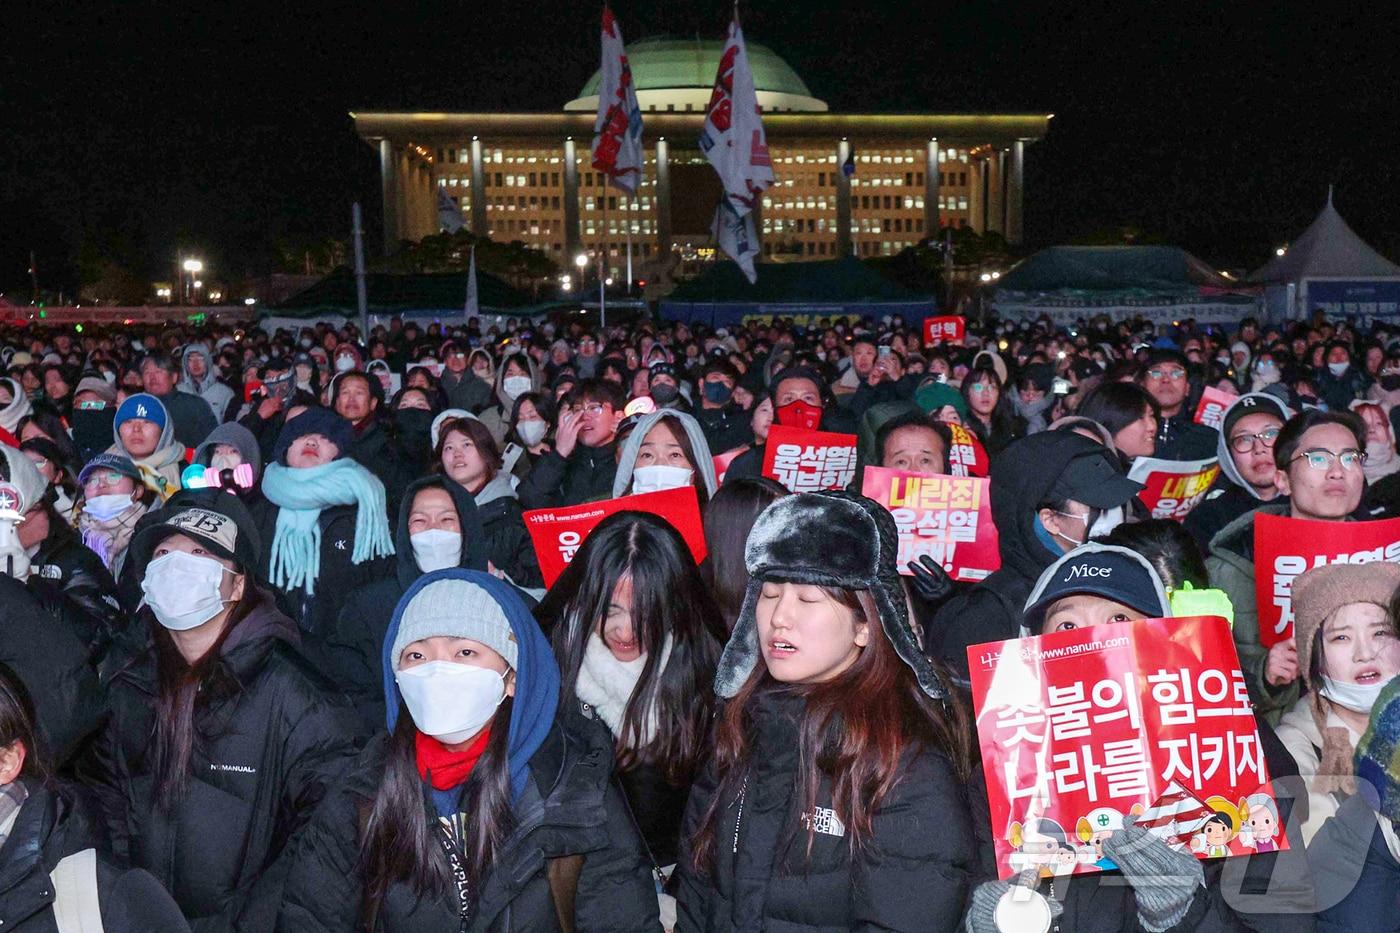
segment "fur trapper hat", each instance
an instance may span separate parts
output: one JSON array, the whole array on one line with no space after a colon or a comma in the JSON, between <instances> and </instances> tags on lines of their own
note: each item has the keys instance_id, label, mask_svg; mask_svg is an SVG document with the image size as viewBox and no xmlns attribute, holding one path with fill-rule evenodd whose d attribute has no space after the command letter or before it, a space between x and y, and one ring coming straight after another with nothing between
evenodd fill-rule
<instances>
[{"instance_id":1,"label":"fur trapper hat","mask_svg":"<svg viewBox=\"0 0 1400 933\"><path fill-rule=\"evenodd\" d=\"M769 505L756 519L746 544L745 561L750 578L738 619L716 671L715 690L720 697L733 698L761 660L755 609L764 582L775 581L869 591L875 602L883 632L905 664L913 671L922 690L932 698L944 698L948 692L919 645L909 617L905 592L896 563L898 538L896 526L890 512L869 498L837 490L786 496Z\"/></svg>"}]
</instances>

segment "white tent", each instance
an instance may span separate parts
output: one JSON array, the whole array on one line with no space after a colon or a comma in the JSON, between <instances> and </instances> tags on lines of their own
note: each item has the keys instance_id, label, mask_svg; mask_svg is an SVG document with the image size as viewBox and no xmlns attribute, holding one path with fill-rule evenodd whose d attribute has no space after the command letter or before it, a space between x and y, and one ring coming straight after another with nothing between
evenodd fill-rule
<instances>
[{"instance_id":1,"label":"white tent","mask_svg":"<svg viewBox=\"0 0 1400 933\"><path fill-rule=\"evenodd\" d=\"M1266 286L1266 303L1272 316L1302 319L1313 309L1320 307L1332 314L1393 317L1400 312L1400 267L1377 252L1356 234L1336 210L1329 187L1327 202L1313 222L1292 243L1286 251L1249 276L1247 282Z\"/></svg>"}]
</instances>

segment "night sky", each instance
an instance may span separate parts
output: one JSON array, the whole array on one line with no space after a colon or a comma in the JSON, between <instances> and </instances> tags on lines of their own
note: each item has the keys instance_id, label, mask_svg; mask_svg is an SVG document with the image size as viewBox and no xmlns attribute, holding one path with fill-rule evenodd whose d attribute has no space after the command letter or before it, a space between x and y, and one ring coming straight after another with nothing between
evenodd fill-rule
<instances>
[{"instance_id":1,"label":"night sky","mask_svg":"<svg viewBox=\"0 0 1400 933\"><path fill-rule=\"evenodd\" d=\"M0 289L26 286L26 253L34 248L45 281L75 281L79 247L115 255L145 275L158 276L172 265L177 248L201 252L227 279L268 271L276 238L347 235L351 200L363 199L377 244L378 184L374 154L353 134L350 110L558 110L598 67L597 6L564 0L399 3L245 2L229 4L21 3L6 4L5 67L0 74ZM1182 245L1220 266L1253 266L1310 220L1335 182L1337 206L1360 234L1393 258L1400 258L1400 189L1395 170L1400 121L1395 4L1375 4L1353 14L1326 4L884 3L823 0L744 0L745 35L775 49L835 111L1054 111L1050 137L1027 152L1026 235L1031 246L1067 242L1126 224ZM615 8L629 41L660 33L722 37L729 6L712 0L619 1Z\"/></svg>"}]
</instances>

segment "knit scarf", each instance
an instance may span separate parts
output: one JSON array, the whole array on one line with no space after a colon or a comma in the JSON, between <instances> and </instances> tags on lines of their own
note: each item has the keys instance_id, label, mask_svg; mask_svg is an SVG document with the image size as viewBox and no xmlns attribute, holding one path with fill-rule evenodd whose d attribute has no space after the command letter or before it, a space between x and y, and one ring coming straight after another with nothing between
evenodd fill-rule
<instances>
[{"instance_id":1,"label":"knit scarf","mask_svg":"<svg viewBox=\"0 0 1400 933\"><path fill-rule=\"evenodd\" d=\"M387 520L385 492L382 483L358 463L347 458L308 468L291 468L275 463L267 467L262 482L262 490L267 499L279 507L270 555L270 583L286 591L302 586L309 597L315 595L315 582L320 570L321 530L318 519L323 509L339 505L356 505L355 535L351 558L353 564L394 554L394 547Z\"/></svg>"},{"instance_id":2,"label":"knit scarf","mask_svg":"<svg viewBox=\"0 0 1400 933\"><path fill-rule=\"evenodd\" d=\"M24 784L17 780L5 785L0 785L0 847L4 846L12 830L20 808L28 798L28 790Z\"/></svg>"},{"instance_id":3,"label":"knit scarf","mask_svg":"<svg viewBox=\"0 0 1400 933\"><path fill-rule=\"evenodd\" d=\"M489 743L490 729L486 728L464 751L453 751L435 738L419 732L415 732L415 760L420 777L438 791L448 791L464 784Z\"/></svg>"},{"instance_id":4,"label":"knit scarf","mask_svg":"<svg viewBox=\"0 0 1400 933\"><path fill-rule=\"evenodd\" d=\"M576 696L595 710L614 737L620 737L627 708L636 689L648 657L645 653L632 661L625 662L617 659L607 647L601 636L595 632L589 635L575 687ZM642 719L639 747L645 748L655 739L658 728L657 716L654 705ZM654 676L660 676L669 660L673 644L672 637L668 634L664 642L660 663Z\"/></svg>"},{"instance_id":5,"label":"knit scarf","mask_svg":"<svg viewBox=\"0 0 1400 933\"><path fill-rule=\"evenodd\" d=\"M114 563L116 558L125 552L138 521L147 511L146 506L138 501L111 519L100 520L87 513L80 513L78 524L82 543L101 559L108 570L115 572Z\"/></svg>"},{"instance_id":6,"label":"knit scarf","mask_svg":"<svg viewBox=\"0 0 1400 933\"><path fill-rule=\"evenodd\" d=\"M137 459L133 457L133 461L140 471L144 485L159 495L162 502L171 497L180 487L178 466L185 454L185 448L177 443L173 443L164 447L158 448L145 458ZM174 480L161 471L172 466L176 467ZM123 449L122 454L128 455Z\"/></svg>"}]
</instances>

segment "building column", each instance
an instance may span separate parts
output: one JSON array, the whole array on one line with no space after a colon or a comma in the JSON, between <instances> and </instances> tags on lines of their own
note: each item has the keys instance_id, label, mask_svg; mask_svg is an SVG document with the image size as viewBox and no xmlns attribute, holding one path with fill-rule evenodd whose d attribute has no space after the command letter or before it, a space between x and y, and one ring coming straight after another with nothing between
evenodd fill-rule
<instances>
[{"instance_id":1,"label":"building column","mask_svg":"<svg viewBox=\"0 0 1400 933\"><path fill-rule=\"evenodd\" d=\"M1005 235L1005 203L1003 183L1004 152L997 147L988 158L987 186L988 190L987 231Z\"/></svg>"},{"instance_id":2,"label":"building column","mask_svg":"<svg viewBox=\"0 0 1400 933\"><path fill-rule=\"evenodd\" d=\"M852 251L851 229L852 217L851 179L843 169L851 155L851 147L847 139L843 138L838 143L836 156L837 160L835 177L836 189L836 255L843 258L851 255Z\"/></svg>"},{"instance_id":3,"label":"building column","mask_svg":"<svg viewBox=\"0 0 1400 933\"><path fill-rule=\"evenodd\" d=\"M1023 224L1024 151L1025 141L1018 138L1013 144L1011 152L1011 161L1007 187L1007 207L1006 238L1011 245L1021 245L1024 235Z\"/></svg>"},{"instance_id":4,"label":"building column","mask_svg":"<svg viewBox=\"0 0 1400 933\"><path fill-rule=\"evenodd\" d=\"M938 138L934 137L928 141L926 152L925 189L925 235L936 240L941 227L939 204L940 191L938 154L939 150Z\"/></svg>"},{"instance_id":5,"label":"building column","mask_svg":"<svg viewBox=\"0 0 1400 933\"><path fill-rule=\"evenodd\" d=\"M668 268L673 239L671 204L671 185L669 173L669 145L665 137L660 137L656 143L655 199L657 223L657 257L660 268L664 269Z\"/></svg>"},{"instance_id":6,"label":"building column","mask_svg":"<svg viewBox=\"0 0 1400 933\"><path fill-rule=\"evenodd\" d=\"M969 197L968 224L978 234L984 233L986 228L985 220L984 199L985 192L982 167L983 161L982 157L970 157L968 161Z\"/></svg>"},{"instance_id":7,"label":"building column","mask_svg":"<svg viewBox=\"0 0 1400 933\"><path fill-rule=\"evenodd\" d=\"M487 188L482 146L479 138L473 137L470 145L471 173L471 228L473 235L484 238L489 236L489 223L487 213Z\"/></svg>"},{"instance_id":8,"label":"building column","mask_svg":"<svg viewBox=\"0 0 1400 933\"><path fill-rule=\"evenodd\" d=\"M398 244L398 188L396 176L396 158L392 142L382 138L379 142L379 153L381 164L381 181L384 251L384 255L392 255Z\"/></svg>"},{"instance_id":9,"label":"building column","mask_svg":"<svg viewBox=\"0 0 1400 933\"><path fill-rule=\"evenodd\" d=\"M573 259L582 249L580 235L579 185L576 146L572 137L567 137L564 143L564 209L565 247L564 268L577 271L573 264Z\"/></svg>"}]
</instances>

